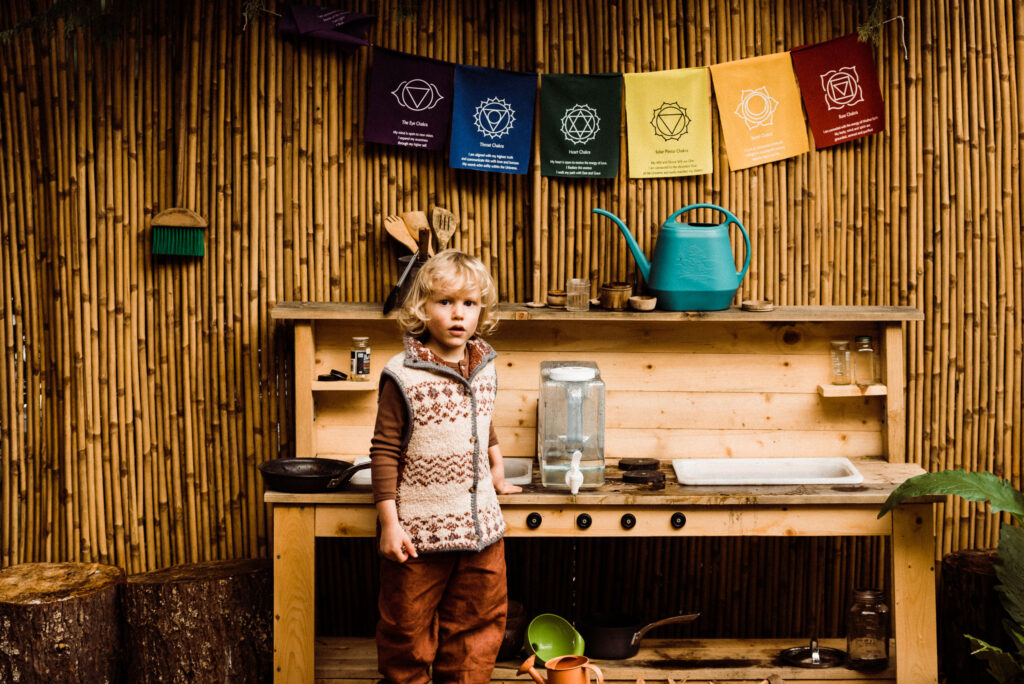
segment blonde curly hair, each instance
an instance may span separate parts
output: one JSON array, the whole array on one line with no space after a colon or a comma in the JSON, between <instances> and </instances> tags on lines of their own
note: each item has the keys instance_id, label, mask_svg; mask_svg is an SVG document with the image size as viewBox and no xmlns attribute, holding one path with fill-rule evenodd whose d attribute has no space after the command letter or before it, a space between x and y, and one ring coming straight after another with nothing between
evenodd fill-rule
<instances>
[{"instance_id":1,"label":"blonde curly hair","mask_svg":"<svg viewBox=\"0 0 1024 684\"><path fill-rule=\"evenodd\" d=\"M397 315L398 324L407 335L418 336L425 332L428 319L425 306L431 296L440 291L459 293L477 287L480 291L481 309L476 334L484 335L494 331L498 321L493 315L498 299L496 288L490 275L483 263L477 258L455 249L447 249L430 258L418 271L403 305Z\"/></svg>"}]
</instances>

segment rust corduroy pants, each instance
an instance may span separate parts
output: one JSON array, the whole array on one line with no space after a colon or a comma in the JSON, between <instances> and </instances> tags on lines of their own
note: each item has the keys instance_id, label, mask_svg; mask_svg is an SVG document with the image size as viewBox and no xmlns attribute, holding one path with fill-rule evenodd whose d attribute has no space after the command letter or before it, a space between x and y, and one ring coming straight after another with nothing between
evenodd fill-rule
<instances>
[{"instance_id":1,"label":"rust corduroy pants","mask_svg":"<svg viewBox=\"0 0 1024 684\"><path fill-rule=\"evenodd\" d=\"M434 684L485 684L489 682L504 632L507 607L506 571L503 539L480 551L463 551L422 554L403 563L381 558L379 608L381 617L376 632L379 670L388 684L423 684L432 680L428 671L432 663Z\"/></svg>"}]
</instances>

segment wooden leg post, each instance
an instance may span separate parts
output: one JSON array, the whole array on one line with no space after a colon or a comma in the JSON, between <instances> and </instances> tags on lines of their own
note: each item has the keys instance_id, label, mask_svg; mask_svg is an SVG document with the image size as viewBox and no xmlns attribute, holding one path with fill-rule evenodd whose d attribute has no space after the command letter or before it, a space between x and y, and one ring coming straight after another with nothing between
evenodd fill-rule
<instances>
[{"instance_id":1,"label":"wooden leg post","mask_svg":"<svg viewBox=\"0 0 1024 684\"><path fill-rule=\"evenodd\" d=\"M314 681L314 652L315 624L314 617L315 551L314 506L274 504L274 547L273 552L274 574L274 681L278 684L286 683L309 684Z\"/></svg>"},{"instance_id":2,"label":"wooden leg post","mask_svg":"<svg viewBox=\"0 0 1024 684\"><path fill-rule=\"evenodd\" d=\"M893 589L894 626L896 647L897 681L902 684L928 684L937 682L937 651L936 592L932 503L897 506L892 513Z\"/></svg>"}]
</instances>

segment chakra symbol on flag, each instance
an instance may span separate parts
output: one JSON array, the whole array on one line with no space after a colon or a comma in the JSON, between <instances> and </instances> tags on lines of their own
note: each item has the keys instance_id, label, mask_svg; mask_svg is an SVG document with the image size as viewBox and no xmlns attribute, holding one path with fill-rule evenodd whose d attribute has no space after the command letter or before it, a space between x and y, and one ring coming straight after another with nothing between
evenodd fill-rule
<instances>
[{"instance_id":1,"label":"chakra symbol on flag","mask_svg":"<svg viewBox=\"0 0 1024 684\"><path fill-rule=\"evenodd\" d=\"M688 130L691 119L688 115L685 107L680 106L677 102L669 103L663 102L661 106L655 109L650 123L654 129L655 134L667 141L672 140L679 140Z\"/></svg>"},{"instance_id":2,"label":"chakra symbol on flag","mask_svg":"<svg viewBox=\"0 0 1024 684\"><path fill-rule=\"evenodd\" d=\"M434 108L443 98L435 85L422 79L414 79L401 82L392 93L400 105L413 111L421 111Z\"/></svg>"},{"instance_id":3,"label":"chakra symbol on flag","mask_svg":"<svg viewBox=\"0 0 1024 684\"><path fill-rule=\"evenodd\" d=\"M600 119L596 110L585 104L577 104L565 110L561 122L561 131L566 141L575 144L583 144L595 139L599 128Z\"/></svg>"},{"instance_id":4,"label":"chakra symbol on flag","mask_svg":"<svg viewBox=\"0 0 1024 684\"><path fill-rule=\"evenodd\" d=\"M854 105L864 101L862 89L859 84L859 78L855 67L849 66L826 72L820 76L823 89L825 93L825 100L828 110L840 109Z\"/></svg>"},{"instance_id":5,"label":"chakra symbol on flag","mask_svg":"<svg viewBox=\"0 0 1024 684\"><path fill-rule=\"evenodd\" d=\"M773 126L773 116L778 106L778 101L769 95L765 86L751 90L742 90L740 102L735 111L736 115L743 119L749 130L761 126Z\"/></svg>"},{"instance_id":6,"label":"chakra symbol on flag","mask_svg":"<svg viewBox=\"0 0 1024 684\"><path fill-rule=\"evenodd\" d=\"M474 122L478 131L486 137L491 138L498 138L510 133L515 120L514 111L510 105L502 99L495 97L481 101L475 110Z\"/></svg>"}]
</instances>

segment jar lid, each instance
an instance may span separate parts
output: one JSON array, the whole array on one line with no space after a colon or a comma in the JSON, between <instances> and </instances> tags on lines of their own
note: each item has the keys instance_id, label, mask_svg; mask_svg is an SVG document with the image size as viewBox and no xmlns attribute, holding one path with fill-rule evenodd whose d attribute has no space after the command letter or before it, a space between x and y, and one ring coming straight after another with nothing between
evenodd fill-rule
<instances>
[{"instance_id":1,"label":"jar lid","mask_svg":"<svg viewBox=\"0 0 1024 684\"><path fill-rule=\"evenodd\" d=\"M369 337L363 336L355 336L351 339L356 342L367 342L369 339Z\"/></svg>"},{"instance_id":2,"label":"jar lid","mask_svg":"<svg viewBox=\"0 0 1024 684\"><path fill-rule=\"evenodd\" d=\"M560 382L583 382L591 380L596 377L596 369L582 366L565 366L561 367L552 368L549 373L551 379Z\"/></svg>"},{"instance_id":3,"label":"jar lid","mask_svg":"<svg viewBox=\"0 0 1024 684\"><path fill-rule=\"evenodd\" d=\"M855 342L870 342L872 337L868 336L858 336L856 337L855 338Z\"/></svg>"},{"instance_id":4,"label":"jar lid","mask_svg":"<svg viewBox=\"0 0 1024 684\"><path fill-rule=\"evenodd\" d=\"M873 600L879 600L883 598L883 591L879 589L863 588L853 590L854 600L858 601Z\"/></svg>"}]
</instances>

